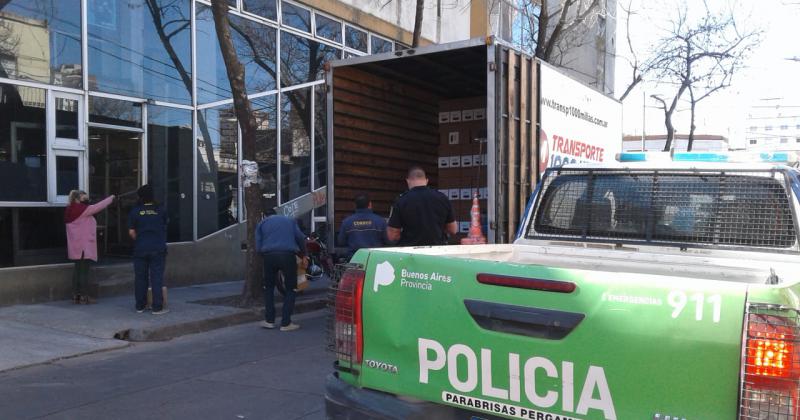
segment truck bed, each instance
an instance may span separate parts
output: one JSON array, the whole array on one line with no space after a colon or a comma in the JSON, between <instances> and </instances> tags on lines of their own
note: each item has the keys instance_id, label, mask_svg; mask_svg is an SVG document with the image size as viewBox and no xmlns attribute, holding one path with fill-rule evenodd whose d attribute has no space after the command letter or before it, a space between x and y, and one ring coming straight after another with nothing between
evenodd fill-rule
<instances>
[{"instance_id":1,"label":"truck bed","mask_svg":"<svg viewBox=\"0 0 800 420\"><path fill-rule=\"evenodd\" d=\"M794 280L793 273L800 271L800 265L794 255L755 253L743 251L724 251L705 249L692 249L681 251L675 248L646 246L616 246L608 244L574 242L539 241L529 244L519 244L435 247L397 248L383 249L393 252L421 254L489 261L539 265L559 268L674 276L737 282L751 284L765 284L773 269L781 283Z\"/></svg>"}]
</instances>

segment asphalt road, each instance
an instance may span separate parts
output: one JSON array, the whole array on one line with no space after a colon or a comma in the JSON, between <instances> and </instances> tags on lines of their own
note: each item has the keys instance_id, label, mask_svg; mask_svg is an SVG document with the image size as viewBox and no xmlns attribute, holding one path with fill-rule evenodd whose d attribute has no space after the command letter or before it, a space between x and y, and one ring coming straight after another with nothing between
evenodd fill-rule
<instances>
[{"instance_id":1,"label":"asphalt road","mask_svg":"<svg viewBox=\"0 0 800 420\"><path fill-rule=\"evenodd\" d=\"M325 310L294 317L302 326L301 330L289 332L261 329L256 322L158 343L137 343L125 348L8 372L0 373L0 419L269 419L284 420L324 418L324 378L330 372L332 356L325 352Z\"/></svg>"}]
</instances>

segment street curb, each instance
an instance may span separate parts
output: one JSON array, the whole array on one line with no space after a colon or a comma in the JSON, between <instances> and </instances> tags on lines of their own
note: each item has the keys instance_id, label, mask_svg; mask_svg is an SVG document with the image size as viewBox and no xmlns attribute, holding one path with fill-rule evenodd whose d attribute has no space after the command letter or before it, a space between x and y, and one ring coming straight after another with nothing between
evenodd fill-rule
<instances>
[{"instance_id":1,"label":"street curb","mask_svg":"<svg viewBox=\"0 0 800 420\"><path fill-rule=\"evenodd\" d=\"M92 350L55 358L43 361L20 365L4 369L0 369L0 375L19 370L32 367L51 364L66 360L77 358L82 356L86 356L96 354L123 349L132 345L128 342L120 341L120 346L98 349Z\"/></svg>"},{"instance_id":2,"label":"street curb","mask_svg":"<svg viewBox=\"0 0 800 420\"><path fill-rule=\"evenodd\" d=\"M117 339L132 342L164 341L187 335L194 334L251 322L263 320L263 309L248 309L241 312L214 317L196 321L192 321L150 329L130 329L118 332L113 337ZM327 296L323 295L315 298L296 301L294 314L298 314L315 311L326 307L328 303ZM278 314L283 305L279 304L275 306Z\"/></svg>"}]
</instances>

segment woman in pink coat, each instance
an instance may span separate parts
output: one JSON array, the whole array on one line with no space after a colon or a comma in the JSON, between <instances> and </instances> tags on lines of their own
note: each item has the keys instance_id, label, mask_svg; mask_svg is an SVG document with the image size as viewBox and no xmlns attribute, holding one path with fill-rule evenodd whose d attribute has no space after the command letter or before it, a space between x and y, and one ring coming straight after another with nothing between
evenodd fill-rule
<instances>
[{"instance_id":1,"label":"woman in pink coat","mask_svg":"<svg viewBox=\"0 0 800 420\"><path fill-rule=\"evenodd\" d=\"M69 204L66 208L64 218L66 230L68 249L68 258L75 262L75 270L73 276L73 302L87 304L91 302L88 295L89 271L89 260L97 261L96 231L97 227L94 215L109 206L114 199L114 195L109 196L97 204L89 205L88 195L84 191L72 190L69 195Z\"/></svg>"}]
</instances>

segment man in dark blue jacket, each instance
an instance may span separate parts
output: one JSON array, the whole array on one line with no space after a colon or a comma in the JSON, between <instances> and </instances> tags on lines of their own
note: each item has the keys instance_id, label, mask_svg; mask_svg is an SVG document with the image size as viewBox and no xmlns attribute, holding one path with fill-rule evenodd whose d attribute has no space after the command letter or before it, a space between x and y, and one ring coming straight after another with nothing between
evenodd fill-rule
<instances>
[{"instance_id":1,"label":"man in dark blue jacket","mask_svg":"<svg viewBox=\"0 0 800 420\"><path fill-rule=\"evenodd\" d=\"M372 204L367 194L362 193L357 195L355 199L356 210L354 214L348 217L343 222L338 237L338 241L340 245L346 245L348 248L348 260L357 251L362 248L371 248L382 247L386 245L386 221L381 217L372 211Z\"/></svg>"},{"instance_id":2,"label":"man in dark blue jacket","mask_svg":"<svg viewBox=\"0 0 800 420\"><path fill-rule=\"evenodd\" d=\"M135 303L137 312L144 312L147 300L147 291L149 285L152 290L152 313L158 315L167 313L168 309L163 306L163 295L162 291L166 252L167 212L155 202L153 189L151 185L147 184L139 188L137 192L139 199L138 204L130 211L128 219L130 236L134 241L134 250L133 254L135 277Z\"/></svg>"},{"instance_id":3,"label":"man in dark blue jacket","mask_svg":"<svg viewBox=\"0 0 800 420\"><path fill-rule=\"evenodd\" d=\"M270 209L265 212L268 216L256 227L256 249L262 254L264 263L265 305L265 320L261 326L270 329L275 328L274 290L279 272L283 274L285 290L280 331L292 331L298 329L299 325L292 323L291 318L295 301L297 282L297 266L296 253L304 254L306 237L300 230L295 220L285 216L275 214L274 210Z\"/></svg>"}]
</instances>

